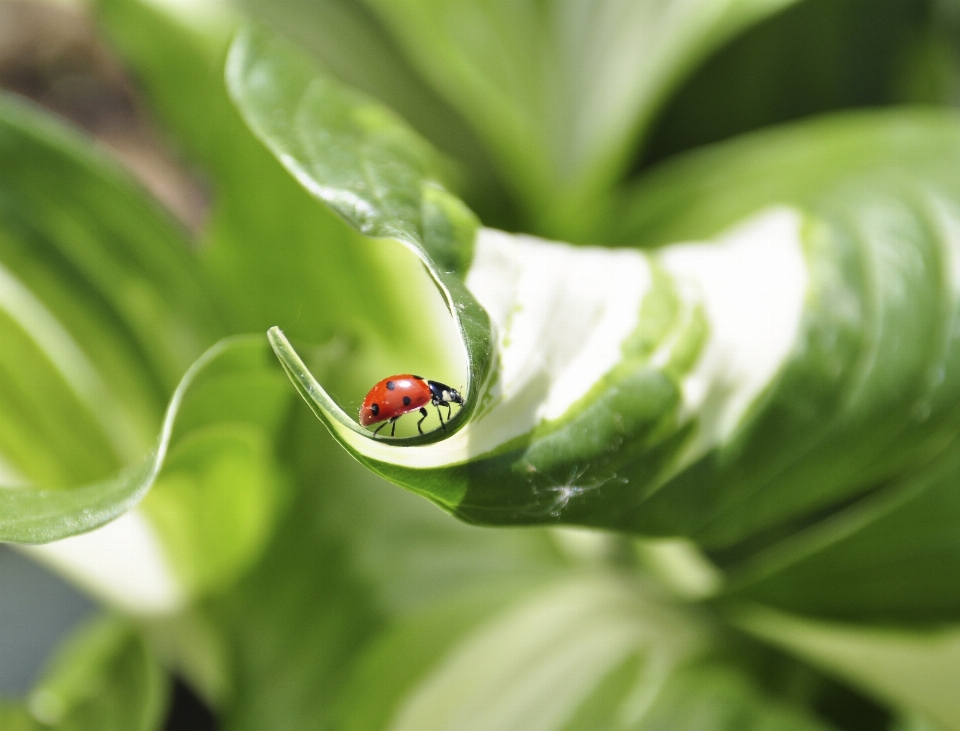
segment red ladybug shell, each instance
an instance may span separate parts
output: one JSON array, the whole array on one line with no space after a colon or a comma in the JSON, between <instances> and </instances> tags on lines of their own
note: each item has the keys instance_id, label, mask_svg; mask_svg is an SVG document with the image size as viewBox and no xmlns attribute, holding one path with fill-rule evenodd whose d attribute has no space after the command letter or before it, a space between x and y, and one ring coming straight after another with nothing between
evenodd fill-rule
<instances>
[{"instance_id":1,"label":"red ladybug shell","mask_svg":"<svg viewBox=\"0 0 960 731\"><path fill-rule=\"evenodd\" d=\"M387 420L417 410L431 401L431 389L423 378L410 374L402 374L388 377L377 383L366 396L361 407L359 419L361 425L366 426Z\"/></svg>"}]
</instances>

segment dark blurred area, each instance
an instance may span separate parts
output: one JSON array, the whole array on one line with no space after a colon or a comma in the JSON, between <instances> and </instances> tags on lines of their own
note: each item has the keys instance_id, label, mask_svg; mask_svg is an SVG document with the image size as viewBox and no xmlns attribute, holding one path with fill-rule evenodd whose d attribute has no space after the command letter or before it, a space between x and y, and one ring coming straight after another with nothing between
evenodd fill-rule
<instances>
[{"instance_id":1,"label":"dark blurred area","mask_svg":"<svg viewBox=\"0 0 960 731\"><path fill-rule=\"evenodd\" d=\"M166 722L165 731L215 731L218 727L216 719L210 710L181 680L177 679L174 685L169 714Z\"/></svg>"},{"instance_id":2,"label":"dark blurred area","mask_svg":"<svg viewBox=\"0 0 960 731\"><path fill-rule=\"evenodd\" d=\"M97 32L95 25L82 11L68 6L23 0L0 0L0 87L23 96L82 127L113 153L162 204L193 232L204 224L210 198L197 178L180 165L154 128L137 94L135 85Z\"/></svg>"},{"instance_id":3,"label":"dark blurred area","mask_svg":"<svg viewBox=\"0 0 960 731\"><path fill-rule=\"evenodd\" d=\"M960 104L960 4L952 0L805 0L751 28L714 54L679 88L659 114L635 169L639 171L677 153L762 128L836 110L908 103Z\"/></svg>"}]
</instances>

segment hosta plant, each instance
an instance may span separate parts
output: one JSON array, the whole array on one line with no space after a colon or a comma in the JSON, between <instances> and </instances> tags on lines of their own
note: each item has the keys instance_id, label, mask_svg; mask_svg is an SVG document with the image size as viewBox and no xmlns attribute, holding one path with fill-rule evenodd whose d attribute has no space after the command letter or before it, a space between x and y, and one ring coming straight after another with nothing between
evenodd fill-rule
<instances>
[{"instance_id":1,"label":"hosta plant","mask_svg":"<svg viewBox=\"0 0 960 731\"><path fill-rule=\"evenodd\" d=\"M0 704L0 720L16 728L163 728L172 677L206 702L225 729L478 730L960 729L960 117L948 107L956 75L948 3L914 16L914 4L774 0L477 2L341 0L182 6L102 0L89 9L134 79L174 152L209 188L209 210L197 232L183 227L87 136L13 94L0 99L0 517L0 535L100 600L105 616L77 630L30 688ZM450 384L465 396L443 428L434 409L418 434L416 414L377 434L356 423L359 406L372 383L407 372ZM839 82L857 64L884 56L872 99L858 97ZM810 87L790 97L751 78L765 69L783 83L799 73ZM780 41L799 32L810 39L787 72ZM834 27L844 52L810 51ZM878 52L854 32L868 18L878 32ZM753 110L733 125L724 94ZM868 100L886 108L846 110Z\"/></svg>"}]
</instances>

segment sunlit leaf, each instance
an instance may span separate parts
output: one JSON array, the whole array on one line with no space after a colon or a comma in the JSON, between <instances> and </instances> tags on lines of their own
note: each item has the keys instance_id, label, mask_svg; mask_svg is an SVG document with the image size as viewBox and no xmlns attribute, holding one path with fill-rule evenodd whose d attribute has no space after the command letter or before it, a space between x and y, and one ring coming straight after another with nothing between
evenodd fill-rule
<instances>
[{"instance_id":1,"label":"sunlit leaf","mask_svg":"<svg viewBox=\"0 0 960 731\"><path fill-rule=\"evenodd\" d=\"M810 283L796 351L743 437L719 456L653 497L648 508L686 524L711 544L727 540L753 520L781 523L800 510L826 506L918 466L946 447L955 432L957 345L952 324L957 316L957 288L954 275L958 246L958 177L950 156L957 154L957 119L951 115L888 115L843 116L761 135L690 156L647 177L612 219L618 240L654 245L722 230L757 206L791 202L810 213L804 236ZM716 479L737 489L703 489L704 481Z\"/></svg>"},{"instance_id":2,"label":"sunlit leaf","mask_svg":"<svg viewBox=\"0 0 960 731\"><path fill-rule=\"evenodd\" d=\"M234 47L231 76L235 99L255 127L303 184L368 234L396 237L417 250L443 283L456 279L492 320L492 343L483 330L464 333L468 352L494 348L496 371L490 380L469 382L466 428L402 443L369 438L321 387L278 329L270 339L298 389L344 445L373 469L469 520L492 523L572 522L665 535L685 534L717 548L736 544L774 527L789 534L792 520L802 521L930 458L954 437L957 396L952 320L958 308L952 261L957 254L960 130L953 116L915 114L836 119L724 146L684 160L649 178L610 223L614 238L667 245L653 251L578 248L481 229L453 273L436 264L441 252L424 243L417 184L427 172L426 153L396 152L392 141L410 137L381 114L376 127L365 126L369 103L336 88L284 42L249 33ZM317 95L334 97L339 111L328 118L310 104Z\"/></svg>"},{"instance_id":3,"label":"sunlit leaf","mask_svg":"<svg viewBox=\"0 0 960 731\"><path fill-rule=\"evenodd\" d=\"M643 605L627 588L595 579L548 588L502 613L461 640L424 675L414 690L395 708L390 728L400 729L544 729L561 728L609 675L625 669L635 680L643 677L649 694L654 696L673 668L695 650L697 638L694 632L684 632L679 622ZM630 709L630 691L625 687L615 701L621 713L642 715L642 709ZM390 663L395 672L404 670L402 665Z\"/></svg>"}]
</instances>

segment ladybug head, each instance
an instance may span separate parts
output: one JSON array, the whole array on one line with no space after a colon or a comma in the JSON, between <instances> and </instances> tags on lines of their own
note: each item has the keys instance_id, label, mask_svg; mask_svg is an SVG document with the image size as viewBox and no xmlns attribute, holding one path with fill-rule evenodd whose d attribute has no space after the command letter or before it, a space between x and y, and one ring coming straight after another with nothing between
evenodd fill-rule
<instances>
[{"instance_id":1,"label":"ladybug head","mask_svg":"<svg viewBox=\"0 0 960 731\"><path fill-rule=\"evenodd\" d=\"M437 405L447 405L454 403L463 406L464 402L463 398L458 391L442 383L435 381L427 381L429 388L430 388L433 402Z\"/></svg>"}]
</instances>

